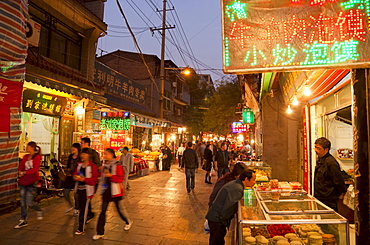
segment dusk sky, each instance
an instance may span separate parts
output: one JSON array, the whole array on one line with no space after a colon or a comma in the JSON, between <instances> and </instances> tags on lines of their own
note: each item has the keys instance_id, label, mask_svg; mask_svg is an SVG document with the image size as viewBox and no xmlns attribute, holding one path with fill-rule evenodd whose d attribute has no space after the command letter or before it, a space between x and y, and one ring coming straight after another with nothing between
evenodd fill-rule
<instances>
[{"instance_id":1,"label":"dusk sky","mask_svg":"<svg viewBox=\"0 0 370 245\"><path fill-rule=\"evenodd\" d=\"M169 25L176 25L176 29L167 30L166 35L171 39L170 32L177 43L186 52L191 53L189 47L185 45L181 37L180 32L183 34L178 18L180 20L194 55L198 59L210 67L205 67L195 64L189 57L184 54L182 59L177 48L166 40L166 45L168 48L166 54L166 59L171 59L180 67L188 66L202 69L197 73L211 74L214 81L220 78L222 65L222 49L220 1L216 0L172 0L168 2L167 9L171 9L173 5L177 11L167 11ZM161 23L160 17L162 13L158 13L153 10L155 5L158 9L162 9L163 0L120 0L121 5L128 19L130 25L136 34L140 47L144 53L157 55L160 59L160 54L161 48L160 43L161 37L157 31L154 37L148 26L153 27L160 27ZM108 0L105 4L105 13L104 20L108 25L108 35L100 39L97 52L100 57L101 50L111 52L119 49L122 50L136 52L131 36L130 36L115 0ZM209 68L220 69L213 72L210 70L201 70ZM141 18L135 11L135 10L140 14Z\"/></svg>"}]
</instances>

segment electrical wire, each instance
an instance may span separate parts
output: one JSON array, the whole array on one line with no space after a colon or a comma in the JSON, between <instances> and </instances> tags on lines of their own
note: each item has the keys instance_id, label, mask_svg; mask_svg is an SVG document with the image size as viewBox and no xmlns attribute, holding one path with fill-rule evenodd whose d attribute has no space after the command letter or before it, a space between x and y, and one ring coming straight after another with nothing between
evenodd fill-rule
<instances>
[{"instance_id":1,"label":"electrical wire","mask_svg":"<svg viewBox=\"0 0 370 245\"><path fill-rule=\"evenodd\" d=\"M117 5L122 16L128 29L129 30L132 37L134 43L138 51L139 52L145 66L149 74L150 78L154 85L157 90L157 92L163 96L160 91L152 73L147 63L139 45L136 39L135 35L130 27L129 23L125 14L123 10L119 1L120 0L116 0Z\"/></svg>"}]
</instances>

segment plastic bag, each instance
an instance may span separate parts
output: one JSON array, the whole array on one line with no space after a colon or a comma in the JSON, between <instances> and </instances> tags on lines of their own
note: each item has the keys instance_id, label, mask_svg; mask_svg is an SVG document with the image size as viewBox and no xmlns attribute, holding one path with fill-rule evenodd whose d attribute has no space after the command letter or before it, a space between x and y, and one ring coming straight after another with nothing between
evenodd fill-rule
<instances>
[{"instance_id":1,"label":"plastic bag","mask_svg":"<svg viewBox=\"0 0 370 245\"><path fill-rule=\"evenodd\" d=\"M210 232L209 223L208 225L208 220L206 219L204 223L204 234L209 234Z\"/></svg>"},{"instance_id":2,"label":"plastic bag","mask_svg":"<svg viewBox=\"0 0 370 245\"><path fill-rule=\"evenodd\" d=\"M214 171L216 170L212 167L214 166L212 166L210 174L210 176L217 176L217 171Z\"/></svg>"},{"instance_id":3,"label":"plastic bag","mask_svg":"<svg viewBox=\"0 0 370 245\"><path fill-rule=\"evenodd\" d=\"M355 193L353 185L350 185L347 190L346 194L344 196L343 200L343 204L347 206L349 208L353 210L354 210L354 205Z\"/></svg>"}]
</instances>

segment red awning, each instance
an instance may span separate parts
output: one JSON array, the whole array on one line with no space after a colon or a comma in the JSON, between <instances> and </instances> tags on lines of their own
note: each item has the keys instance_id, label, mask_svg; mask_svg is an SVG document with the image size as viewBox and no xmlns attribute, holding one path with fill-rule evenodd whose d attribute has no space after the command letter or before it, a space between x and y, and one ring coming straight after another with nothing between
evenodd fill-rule
<instances>
[{"instance_id":1,"label":"red awning","mask_svg":"<svg viewBox=\"0 0 370 245\"><path fill-rule=\"evenodd\" d=\"M349 69L339 69L335 70L327 70L315 72L311 73L307 78L306 83L302 83L301 87L297 89L297 99L300 101L308 101L312 99L322 95L328 91L345 77L350 71ZM308 86L312 93L310 96L305 96L303 93L305 86Z\"/></svg>"}]
</instances>

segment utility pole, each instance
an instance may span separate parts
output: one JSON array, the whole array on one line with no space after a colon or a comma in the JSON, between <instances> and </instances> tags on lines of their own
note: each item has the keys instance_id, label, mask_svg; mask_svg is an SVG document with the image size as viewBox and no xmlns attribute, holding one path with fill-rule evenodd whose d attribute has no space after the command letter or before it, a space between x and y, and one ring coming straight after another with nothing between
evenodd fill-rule
<instances>
[{"instance_id":1,"label":"utility pole","mask_svg":"<svg viewBox=\"0 0 370 245\"><path fill-rule=\"evenodd\" d=\"M162 40L161 49L161 53L160 74L160 95L159 114L159 118L163 120L164 114L164 102L165 82L165 39L166 29L172 29L176 27L174 26L167 26L166 23L167 2L167 0L163 0L162 27L160 28L150 28L152 32L156 31L157 30L161 30ZM160 9L156 11L160 12ZM174 9L169 9L172 10Z\"/></svg>"}]
</instances>

